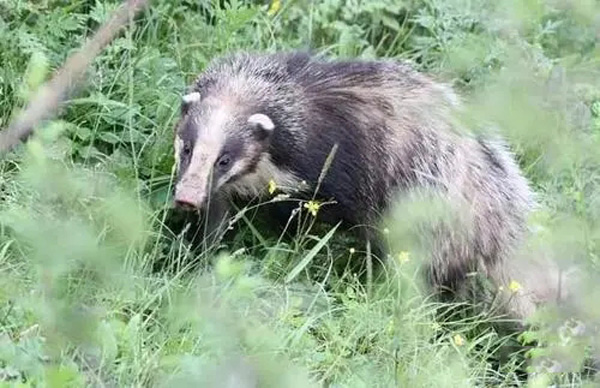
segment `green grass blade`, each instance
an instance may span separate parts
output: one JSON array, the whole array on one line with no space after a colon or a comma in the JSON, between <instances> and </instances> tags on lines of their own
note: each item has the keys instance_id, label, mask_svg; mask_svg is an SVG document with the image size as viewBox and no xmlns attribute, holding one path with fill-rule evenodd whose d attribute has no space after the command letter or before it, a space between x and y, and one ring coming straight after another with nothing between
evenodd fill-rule
<instances>
[{"instance_id":1,"label":"green grass blade","mask_svg":"<svg viewBox=\"0 0 600 388\"><path fill-rule=\"evenodd\" d=\"M289 283L294 280L297 276L312 260L316 255L325 245L332 237L335 232L341 223L338 223L311 249L291 272L287 275L285 279L285 283Z\"/></svg>"}]
</instances>

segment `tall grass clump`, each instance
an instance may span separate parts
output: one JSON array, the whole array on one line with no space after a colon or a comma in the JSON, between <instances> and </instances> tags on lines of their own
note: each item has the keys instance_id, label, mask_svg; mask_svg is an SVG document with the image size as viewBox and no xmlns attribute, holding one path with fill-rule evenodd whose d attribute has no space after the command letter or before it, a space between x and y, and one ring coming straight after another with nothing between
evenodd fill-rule
<instances>
[{"instance_id":1,"label":"tall grass clump","mask_svg":"<svg viewBox=\"0 0 600 388\"><path fill-rule=\"evenodd\" d=\"M357 387L594 386L595 378L586 374L586 361L599 353L597 289L600 237L599 213L600 55L598 40L600 7L594 1L524 0L434 0L229 1L155 0L94 60L80 91L64 104L58 119L40 124L33 138L0 161L0 383L4 386L58 386ZM531 220L532 237L521 253L523 264L547 256L566 269L576 264L584 275L569 305L549 305L534 317L522 333L490 306L480 301L443 302L431 296L419 277L424 247L413 225L443 220L444 203L402 200L380 227L388 240L390 255L380 262L365 246L334 227L313 222L319 205L299 203L296 215L304 227L292 238L274 235L261 225L261 207L242 209L232 222L233 231L209 248L190 243L197 224L171 209L173 129L181 93L212 58L234 50L285 50L294 48L309 49L336 57L399 58L452 84L464 95L465 108L454 117L461 127L505 136L537 194L539 206ZM121 4L116 0L27 2L8 0L0 2L0 127L5 128L43 83Z\"/></svg>"}]
</instances>

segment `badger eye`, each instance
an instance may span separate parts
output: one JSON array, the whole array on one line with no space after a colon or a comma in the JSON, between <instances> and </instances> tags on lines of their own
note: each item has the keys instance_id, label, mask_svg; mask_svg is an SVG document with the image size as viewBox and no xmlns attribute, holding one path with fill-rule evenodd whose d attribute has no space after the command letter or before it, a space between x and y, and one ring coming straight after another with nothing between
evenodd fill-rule
<instances>
[{"instance_id":1,"label":"badger eye","mask_svg":"<svg viewBox=\"0 0 600 388\"><path fill-rule=\"evenodd\" d=\"M225 154L220 157L217 162L217 166L222 169L224 169L226 168L230 165L231 159L229 155Z\"/></svg>"}]
</instances>

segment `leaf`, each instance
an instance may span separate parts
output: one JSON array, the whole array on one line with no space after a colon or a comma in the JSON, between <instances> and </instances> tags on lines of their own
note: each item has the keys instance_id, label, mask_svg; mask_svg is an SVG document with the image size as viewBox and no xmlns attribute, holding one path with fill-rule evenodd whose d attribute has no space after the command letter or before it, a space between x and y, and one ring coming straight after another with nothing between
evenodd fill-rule
<instances>
[{"instance_id":1,"label":"leaf","mask_svg":"<svg viewBox=\"0 0 600 388\"><path fill-rule=\"evenodd\" d=\"M44 128L40 131L38 133L39 138L43 140L45 143L49 143L57 141L62 134L67 130L69 124L64 121L60 120L56 120L51 122Z\"/></svg>"},{"instance_id":2,"label":"leaf","mask_svg":"<svg viewBox=\"0 0 600 388\"><path fill-rule=\"evenodd\" d=\"M81 140L88 140L91 136L93 132L89 128L85 127L77 126L72 126L71 133L75 136Z\"/></svg>"},{"instance_id":3,"label":"leaf","mask_svg":"<svg viewBox=\"0 0 600 388\"><path fill-rule=\"evenodd\" d=\"M392 17L384 14L381 16L382 22L382 23L387 27L394 31L400 31L401 27L398 21Z\"/></svg>"},{"instance_id":4,"label":"leaf","mask_svg":"<svg viewBox=\"0 0 600 388\"><path fill-rule=\"evenodd\" d=\"M518 338L521 343L525 345L526 344L532 343L540 338L539 334L535 332L531 331L524 331L524 332L520 334Z\"/></svg>"},{"instance_id":5,"label":"leaf","mask_svg":"<svg viewBox=\"0 0 600 388\"><path fill-rule=\"evenodd\" d=\"M48 73L49 64L47 58L41 50L35 50L32 54L24 75L24 81L20 88L21 97L25 100L29 99L34 91L40 87L44 81Z\"/></svg>"},{"instance_id":6,"label":"leaf","mask_svg":"<svg viewBox=\"0 0 600 388\"><path fill-rule=\"evenodd\" d=\"M172 191L169 185L164 185L153 190L150 194L150 201L153 206L158 207L162 206L169 203L172 198Z\"/></svg>"},{"instance_id":7,"label":"leaf","mask_svg":"<svg viewBox=\"0 0 600 388\"><path fill-rule=\"evenodd\" d=\"M88 159L100 159L104 157L105 155L96 148L93 146L84 146L84 147L79 148L78 153L81 158Z\"/></svg>"},{"instance_id":8,"label":"leaf","mask_svg":"<svg viewBox=\"0 0 600 388\"><path fill-rule=\"evenodd\" d=\"M329 231L307 254L293 270L287 275L285 279L285 283L289 283L296 278L299 273L309 264L316 255L325 245L331 238L339 226L341 224L339 223Z\"/></svg>"},{"instance_id":9,"label":"leaf","mask_svg":"<svg viewBox=\"0 0 600 388\"><path fill-rule=\"evenodd\" d=\"M65 387L84 387L84 380L75 368L65 365L61 365L59 366L51 366L46 369L46 382L48 387L64 388Z\"/></svg>"},{"instance_id":10,"label":"leaf","mask_svg":"<svg viewBox=\"0 0 600 388\"><path fill-rule=\"evenodd\" d=\"M34 90L42 84L48 72L49 65L47 57L45 56L43 52L37 51L31 57L26 73L25 78L27 83L30 90Z\"/></svg>"},{"instance_id":11,"label":"leaf","mask_svg":"<svg viewBox=\"0 0 600 388\"><path fill-rule=\"evenodd\" d=\"M117 144L121 142L122 142L122 140L119 136L112 132L99 132L97 135L98 138L103 141L110 144Z\"/></svg>"},{"instance_id":12,"label":"leaf","mask_svg":"<svg viewBox=\"0 0 600 388\"><path fill-rule=\"evenodd\" d=\"M113 361L116 357L118 353L118 349L117 340L113 327L106 321L99 322L97 329L97 334L102 350L102 356L105 362L109 363Z\"/></svg>"},{"instance_id":13,"label":"leaf","mask_svg":"<svg viewBox=\"0 0 600 388\"><path fill-rule=\"evenodd\" d=\"M123 339L131 355L137 353L137 347L139 332L141 321L141 317L139 314L135 314L130 320L126 326L123 332Z\"/></svg>"}]
</instances>

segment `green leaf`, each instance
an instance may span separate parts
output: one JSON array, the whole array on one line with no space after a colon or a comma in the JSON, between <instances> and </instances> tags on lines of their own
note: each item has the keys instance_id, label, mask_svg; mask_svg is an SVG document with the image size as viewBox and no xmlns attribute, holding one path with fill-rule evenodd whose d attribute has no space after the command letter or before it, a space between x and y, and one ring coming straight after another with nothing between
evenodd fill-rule
<instances>
[{"instance_id":1,"label":"green leaf","mask_svg":"<svg viewBox=\"0 0 600 388\"><path fill-rule=\"evenodd\" d=\"M398 31L402 28L401 27L398 21L392 17L384 14L381 16L382 22L383 24L394 31Z\"/></svg>"},{"instance_id":2,"label":"green leaf","mask_svg":"<svg viewBox=\"0 0 600 388\"><path fill-rule=\"evenodd\" d=\"M101 346L102 350L102 356L105 362L109 363L113 361L116 357L118 353L118 348L117 339L115 334L114 329L108 322L103 321L98 324L97 330L97 336Z\"/></svg>"},{"instance_id":3,"label":"green leaf","mask_svg":"<svg viewBox=\"0 0 600 388\"><path fill-rule=\"evenodd\" d=\"M137 352L137 348L138 338L141 321L141 317L139 314L135 314L130 320L126 326L123 333L123 339L127 346L130 354L135 355Z\"/></svg>"},{"instance_id":4,"label":"green leaf","mask_svg":"<svg viewBox=\"0 0 600 388\"><path fill-rule=\"evenodd\" d=\"M67 129L69 124L61 120L56 120L51 122L44 128L38 132L40 138L46 143L51 143L57 140Z\"/></svg>"},{"instance_id":5,"label":"green leaf","mask_svg":"<svg viewBox=\"0 0 600 388\"><path fill-rule=\"evenodd\" d=\"M78 387L84 387L84 380L77 370L72 367L64 365L59 366L51 366L46 369L47 385L49 387L55 388Z\"/></svg>"},{"instance_id":6,"label":"green leaf","mask_svg":"<svg viewBox=\"0 0 600 388\"><path fill-rule=\"evenodd\" d=\"M24 99L28 100L33 92L42 85L48 73L48 60L42 51L34 51L31 57L24 76L25 81L21 88L21 94Z\"/></svg>"},{"instance_id":7,"label":"green leaf","mask_svg":"<svg viewBox=\"0 0 600 388\"><path fill-rule=\"evenodd\" d=\"M121 142L122 140L119 136L112 132L101 132L97 134L98 138L103 141L110 144L117 144Z\"/></svg>"}]
</instances>

